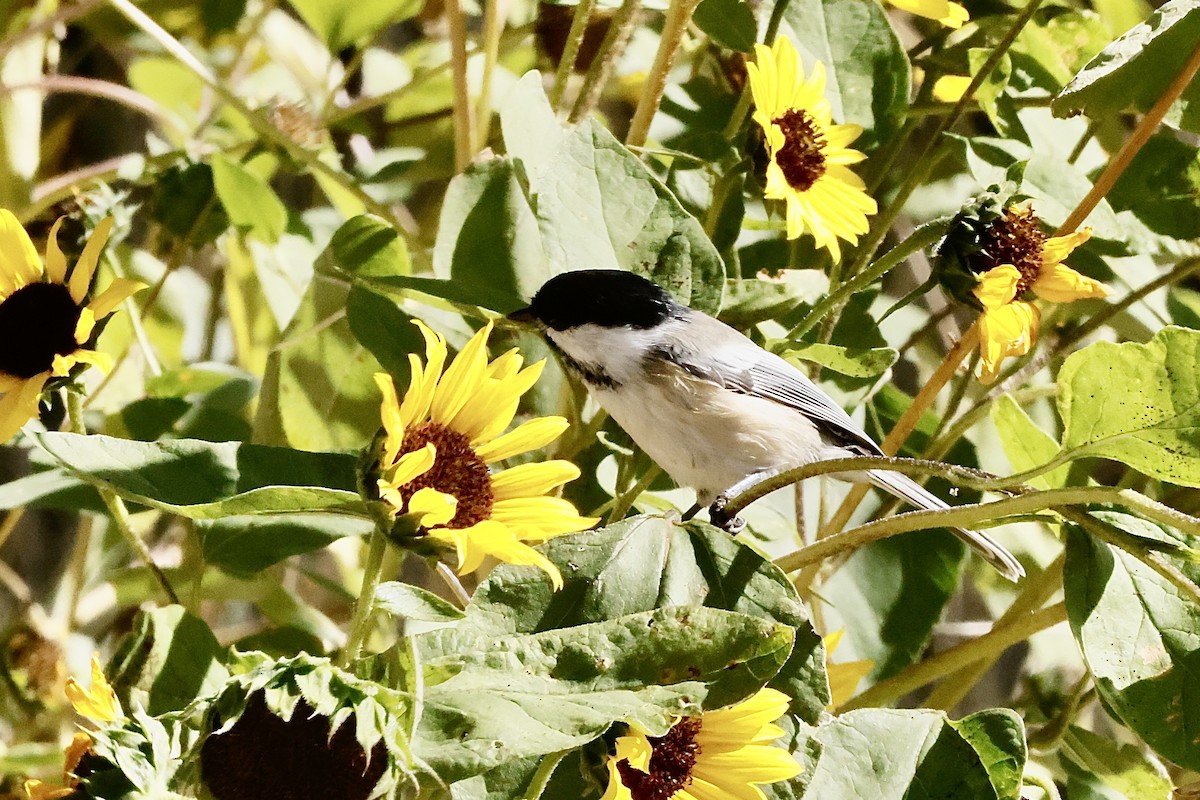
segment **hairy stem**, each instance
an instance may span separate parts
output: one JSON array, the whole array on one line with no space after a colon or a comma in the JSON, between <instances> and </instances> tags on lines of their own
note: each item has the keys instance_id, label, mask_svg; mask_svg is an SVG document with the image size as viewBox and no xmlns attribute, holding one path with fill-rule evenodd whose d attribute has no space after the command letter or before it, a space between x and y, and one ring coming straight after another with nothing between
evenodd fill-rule
<instances>
[{"instance_id":1,"label":"hairy stem","mask_svg":"<svg viewBox=\"0 0 1200 800\"><path fill-rule=\"evenodd\" d=\"M668 78L688 25L699 0L671 0L656 56L629 127L626 139L627 146L641 146L645 144L653 117L657 113Z\"/></svg>"},{"instance_id":2,"label":"hairy stem","mask_svg":"<svg viewBox=\"0 0 1200 800\"><path fill-rule=\"evenodd\" d=\"M594 60L586 75L578 96L569 116L569 122L575 124L587 117L598 102L616 61L623 52L632 32L642 6L641 0L625 0L615 16Z\"/></svg>"},{"instance_id":3,"label":"hairy stem","mask_svg":"<svg viewBox=\"0 0 1200 800\"><path fill-rule=\"evenodd\" d=\"M586 32L588 22L597 0L580 0L576 7L564 46L563 52L556 73L555 80L550 92L549 99L551 105L556 111L561 110L562 100L568 83L573 72L580 48Z\"/></svg>"},{"instance_id":4,"label":"hairy stem","mask_svg":"<svg viewBox=\"0 0 1200 800\"><path fill-rule=\"evenodd\" d=\"M469 163L473 153L472 112L470 104L468 87L466 42L467 36L465 15L462 9L461 0L445 0L445 14L448 26L451 51L451 64L453 79L453 105L456 172L462 172Z\"/></svg>"},{"instance_id":5,"label":"hairy stem","mask_svg":"<svg viewBox=\"0 0 1200 800\"><path fill-rule=\"evenodd\" d=\"M381 578L383 560L387 547L387 537L378 523L370 534L362 584L355 606L347 642L339 657L338 662L343 668L348 667L358 658L369 632L375 595Z\"/></svg>"}]
</instances>

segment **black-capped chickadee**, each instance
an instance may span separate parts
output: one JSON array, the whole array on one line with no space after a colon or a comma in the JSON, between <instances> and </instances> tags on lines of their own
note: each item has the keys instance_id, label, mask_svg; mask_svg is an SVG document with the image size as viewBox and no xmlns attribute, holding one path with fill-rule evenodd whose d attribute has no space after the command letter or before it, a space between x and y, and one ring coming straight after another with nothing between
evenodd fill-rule
<instances>
[{"instance_id":1,"label":"black-capped chickadee","mask_svg":"<svg viewBox=\"0 0 1200 800\"><path fill-rule=\"evenodd\" d=\"M679 304L663 289L636 274L617 270L581 270L556 275L540 288L529 307L513 313L509 319L536 323L567 367L584 381L597 401L674 480L697 491L697 509L732 497L761 480L797 466L826 459L883 455L880 449L833 400L793 366L720 321ZM869 482L922 509L943 509L948 506L902 473L873 469L835 476L848 481ZM955 528L955 533L1007 578L1015 581L1025 574L1020 562L986 533Z\"/></svg>"}]
</instances>

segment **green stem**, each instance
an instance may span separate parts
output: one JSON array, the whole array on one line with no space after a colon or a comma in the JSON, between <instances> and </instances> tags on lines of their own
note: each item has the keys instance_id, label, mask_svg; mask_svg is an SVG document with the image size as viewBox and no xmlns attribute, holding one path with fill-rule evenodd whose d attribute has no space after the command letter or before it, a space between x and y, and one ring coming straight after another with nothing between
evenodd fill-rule
<instances>
[{"instance_id":1,"label":"green stem","mask_svg":"<svg viewBox=\"0 0 1200 800\"><path fill-rule=\"evenodd\" d=\"M556 111L561 110L562 99L574 68L582 42L586 33L587 25L597 0L579 0L570 26L549 98L550 104Z\"/></svg>"},{"instance_id":2,"label":"green stem","mask_svg":"<svg viewBox=\"0 0 1200 800\"><path fill-rule=\"evenodd\" d=\"M461 0L445 0L444 9L448 27L451 52L451 65L453 81L453 109L456 171L461 172L467 167L473 154L472 113L469 97L466 44L467 35L465 15L462 8Z\"/></svg>"},{"instance_id":3,"label":"green stem","mask_svg":"<svg viewBox=\"0 0 1200 800\"><path fill-rule=\"evenodd\" d=\"M370 533L368 551L360 593L355 605L351 626L346 645L343 649L338 660L339 667L347 668L358 658L370 629L370 622L376 591L380 582L383 562L387 547L387 536L378 524Z\"/></svg>"},{"instance_id":4,"label":"green stem","mask_svg":"<svg viewBox=\"0 0 1200 800\"><path fill-rule=\"evenodd\" d=\"M699 0L671 0L655 59L631 121L626 140L626 146L641 146L645 144L653 118L658 111L670 72L686 31Z\"/></svg>"},{"instance_id":5,"label":"green stem","mask_svg":"<svg viewBox=\"0 0 1200 800\"><path fill-rule=\"evenodd\" d=\"M1061 623L1067 619L1065 604L1061 602L1047 608L1022 616L1003 626L998 625L986 634L948 649L909 667L893 677L877 683L839 708L839 713L859 708L881 706L932 682L945 675L953 673L982 659L995 656L1036 633Z\"/></svg>"},{"instance_id":6,"label":"green stem","mask_svg":"<svg viewBox=\"0 0 1200 800\"><path fill-rule=\"evenodd\" d=\"M915 253L933 245L945 235L951 223L951 218L942 218L925 224L916 229L910 236L864 270L855 274L818 302L799 324L789 331L785 338L795 340L810 330L827 314L873 283Z\"/></svg>"},{"instance_id":7,"label":"green stem","mask_svg":"<svg viewBox=\"0 0 1200 800\"><path fill-rule=\"evenodd\" d=\"M575 124L590 114L601 95L617 59L625 49L642 6L641 0L625 0L614 17L597 55L587 73L569 117L569 122Z\"/></svg>"},{"instance_id":8,"label":"green stem","mask_svg":"<svg viewBox=\"0 0 1200 800\"><path fill-rule=\"evenodd\" d=\"M1042 573L1023 582L1020 592L1002 616L995 622L993 627L1005 627L1044 605L1062 586L1062 570L1065 559L1065 549ZM994 652L946 677L933 690L923 703L925 707L949 711L959 704L966 695L999 658L1000 652Z\"/></svg>"},{"instance_id":9,"label":"green stem","mask_svg":"<svg viewBox=\"0 0 1200 800\"><path fill-rule=\"evenodd\" d=\"M645 492L662 471L657 465L652 465L634 485L615 499L608 517L608 525L622 520L641 494Z\"/></svg>"},{"instance_id":10,"label":"green stem","mask_svg":"<svg viewBox=\"0 0 1200 800\"><path fill-rule=\"evenodd\" d=\"M390 209L373 198L350 176L322 161L316 153L308 151L282 132L230 90L182 44L129 0L108 0L109 4L162 47L172 56L191 71L246 120L261 136L277 145L295 160L315 172L320 173L357 199L369 210L399 228L399 222Z\"/></svg>"},{"instance_id":11,"label":"green stem","mask_svg":"<svg viewBox=\"0 0 1200 800\"><path fill-rule=\"evenodd\" d=\"M505 20L504 10L508 0L487 0L483 3L484 21L483 41L484 63L481 88L476 107L476 139L473 145L476 151L482 150L487 144L491 127L492 109L491 103L494 73L498 60L500 43L504 28Z\"/></svg>"}]
</instances>

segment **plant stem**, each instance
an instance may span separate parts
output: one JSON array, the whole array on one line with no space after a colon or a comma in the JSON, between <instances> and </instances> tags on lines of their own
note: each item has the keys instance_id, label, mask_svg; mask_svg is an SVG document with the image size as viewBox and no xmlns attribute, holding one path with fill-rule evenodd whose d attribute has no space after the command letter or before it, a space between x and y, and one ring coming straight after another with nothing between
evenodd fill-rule
<instances>
[{"instance_id":1,"label":"plant stem","mask_svg":"<svg viewBox=\"0 0 1200 800\"><path fill-rule=\"evenodd\" d=\"M480 151L487 146L491 125L492 112L491 101L495 68L498 61L500 41L504 30L508 0L486 0L483 4L484 18L483 40L484 64L480 94L477 100L475 152Z\"/></svg>"},{"instance_id":2,"label":"plant stem","mask_svg":"<svg viewBox=\"0 0 1200 800\"><path fill-rule=\"evenodd\" d=\"M367 209L399 228L399 223L390 209L376 200L348 175L321 160L317 153L309 151L282 132L228 88L182 44L129 0L108 0L109 4L167 51L173 57L190 70L238 113L246 119L256 132L282 149L292 158L315 172L320 173L361 202Z\"/></svg>"},{"instance_id":3,"label":"plant stem","mask_svg":"<svg viewBox=\"0 0 1200 800\"><path fill-rule=\"evenodd\" d=\"M132 529L128 511L122 499L109 487L102 485L96 485L96 489L105 503L118 530L134 552L143 562L161 588L171 604L179 604L179 599L162 569L157 565L145 544ZM87 430L83 415L82 396L69 390L64 392L71 431L86 436Z\"/></svg>"},{"instance_id":4,"label":"plant stem","mask_svg":"<svg viewBox=\"0 0 1200 800\"><path fill-rule=\"evenodd\" d=\"M470 104L468 88L466 42L467 37L465 16L462 9L461 0L445 0L445 14L448 26L451 52L451 65L453 81L453 105L456 171L461 172L467 167L473 154L472 111Z\"/></svg>"},{"instance_id":5,"label":"plant stem","mask_svg":"<svg viewBox=\"0 0 1200 800\"><path fill-rule=\"evenodd\" d=\"M634 485L615 499L606 524L611 524L622 520L639 497L653 482L661 473L661 468L655 465L649 468Z\"/></svg>"},{"instance_id":6,"label":"plant stem","mask_svg":"<svg viewBox=\"0 0 1200 800\"><path fill-rule=\"evenodd\" d=\"M641 146L645 144L653 117L657 113L668 78L688 25L699 0L671 0L655 59L631 122L626 138L626 146Z\"/></svg>"},{"instance_id":7,"label":"plant stem","mask_svg":"<svg viewBox=\"0 0 1200 800\"><path fill-rule=\"evenodd\" d=\"M622 54L629 39L642 5L640 0L625 0L615 16L596 56L584 79L583 85L569 116L569 122L575 124L590 114L601 95L617 59Z\"/></svg>"},{"instance_id":8,"label":"plant stem","mask_svg":"<svg viewBox=\"0 0 1200 800\"><path fill-rule=\"evenodd\" d=\"M15 529L23 516L25 511L24 506L18 506L10 510L5 516L2 523L0 523L0 549L4 544Z\"/></svg>"},{"instance_id":9,"label":"plant stem","mask_svg":"<svg viewBox=\"0 0 1200 800\"><path fill-rule=\"evenodd\" d=\"M564 45L564 49L556 73L555 80L550 92L549 99L551 106L557 111L561 110L562 100L568 83L573 72L590 17L597 0L579 0Z\"/></svg>"},{"instance_id":10,"label":"plant stem","mask_svg":"<svg viewBox=\"0 0 1200 800\"><path fill-rule=\"evenodd\" d=\"M1090 214L1102 198L1108 193L1139 151L1157 129L1168 110L1190 84L1200 67L1200 44L1197 44L1182 69L1155 104L1140 121L1128 139L1107 165L1086 196L1060 227L1055 235L1060 236L1073 232Z\"/></svg>"},{"instance_id":11,"label":"plant stem","mask_svg":"<svg viewBox=\"0 0 1200 800\"><path fill-rule=\"evenodd\" d=\"M383 560L387 547L387 537L377 522L369 537L368 551L360 593L355 605L351 626L347 641L338 659L338 665L346 669L358 658L370 629L370 619L374 604L374 599L381 577Z\"/></svg>"},{"instance_id":12,"label":"plant stem","mask_svg":"<svg viewBox=\"0 0 1200 800\"><path fill-rule=\"evenodd\" d=\"M909 667L893 677L877 683L839 708L839 713L859 708L883 705L919 688L984 658L998 655L1011 646L1025 640L1034 634L1067 620L1065 604L1060 602L1052 606L1020 617L1003 626L998 625L986 634L948 649Z\"/></svg>"},{"instance_id":13,"label":"plant stem","mask_svg":"<svg viewBox=\"0 0 1200 800\"><path fill-rule=\"evenodd\" d=\"M939 392L954 374L962 362L978 343L978 326L976 322L967 330L959 341L947 354L942 362L889 432L880 447L886 455L893 455L902 447L926 410L930 407ZM849 520L868 491L868 486L863 484L854 486L819 534L820 538L842 529Z\"/></svg>"},{"instance_id":14,"label":"plant stem","mask_svg":"<svg viewBox=\"0 0 1200 800\"><path fill-rule=\"evenodd\" d=\"M1062 586L1062 569L1065 559L1065 549L1041 574L1024 582L1021 591L1000 618L994 623L993 628L1005 627L1044 605ZM1001 653L994 652L944 678L923 702L925 707L949 711L957 706L995 662Z\"/></svg>"}]
</instances>

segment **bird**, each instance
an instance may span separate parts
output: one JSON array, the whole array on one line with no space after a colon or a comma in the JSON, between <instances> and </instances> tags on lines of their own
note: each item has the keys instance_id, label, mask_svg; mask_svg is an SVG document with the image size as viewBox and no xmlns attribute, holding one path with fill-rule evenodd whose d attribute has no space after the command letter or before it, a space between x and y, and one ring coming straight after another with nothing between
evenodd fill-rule
<instances>
[{"instance_id":1,"label":"bird","mask_svg":"<svg viewBox=\"0 0 1200 800\"><path fill-rule=\"evenodd\" d=\"M609 269L583 269L554 275L539 288L528 306L508 315L509 320L536 326L567 369L585 384L598 403L662 469L681 485L696 490L696 503L685 519L707 505L712 522L735 531L740 521L723 515L724 503L749 487L781 472L818 461L857 456L884 456L880 448L839 405L792 364L758 346L739 331L702 312L679 303L659 285L633 272ZM854 482L868 482L921 509L945 509L948 505L902 473L880 469L867 469L833 476ZM951 530L1002 575L1015 582L1025 575L1023 567L1013 554L984 532L957 528Z\"/></svg>"}]
</instances>

